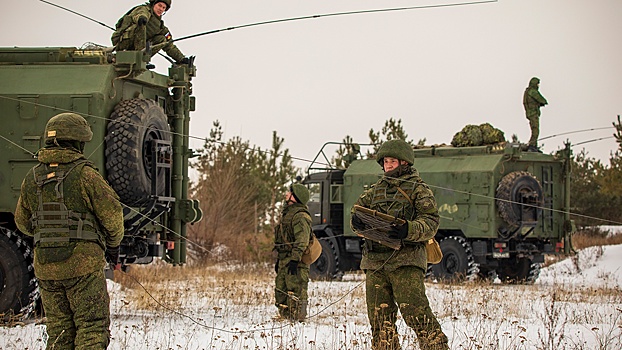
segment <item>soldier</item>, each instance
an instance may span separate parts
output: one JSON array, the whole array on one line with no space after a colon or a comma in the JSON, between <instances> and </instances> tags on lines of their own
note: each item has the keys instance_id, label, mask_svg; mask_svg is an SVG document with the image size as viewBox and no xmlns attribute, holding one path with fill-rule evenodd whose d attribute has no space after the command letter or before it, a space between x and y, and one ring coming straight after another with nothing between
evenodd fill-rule
<instances>
[{"instance_id":1,"label":"soldier","mask_svg":"<svg viewBox=\"0 0 622 350\"><path fill-rule=\"evenodd\" d=\"M529 121L531 132L531 136L528 145L528 151L539 151L537 144L537 140L539 135L539 120L541 113L539 108L548 104L547 100L539 93L539 78L534 77L530 79L529 85L524 92L523 101L523 105L526 113L526 117Z\"/></svg>"},{"instance_id":2,"label":"soldier","mask_svg":"<svg viewBox=\"0 0 622 350\"><path fill-rule=\"evenodd\" d=\"M285 196L285 205L280 222L275 229L275 249L278 253L278 258L275 265L275 270L277 274L275 281L275 304L281 317L286 319L302 321L306 318L308 298L307 292L309 277L309 266L301 261L303 253L309 244L312 219L306 204L310 197L308 189L303 184L293 184Z\"/></svg>"},{"instance_id":3,"label":"soldier","mask_svg":"<svg viewBox=\"0 0 622 350\"><path fill-rule=\"evenodd\" d=\"M146 48L147 42L150 42L154 47L151 52L152 56L156 54L161 48L172 58L179 64L187 64L191 61L173 44L171 34L161 18L164 13L170 9L171 5L171 0L149 0L148 3L134 7L123 16L116 24L116 29L112 35L112 43L117 50L134 50L138 51Z\"/></svg>"},{"instance_id":4,"label":"soldier","mask_svg":"<svg viewBox=\"0 0 622 350\"><path fill-rule=\"evenodd\" d=\"M360 196L356 204L386 214L406 220L404 225L393 225L388 237L402 240L401 249L396 250L370 240L365 240L361 265L366 275L366 298L368 313L372 331L372 349L377 350L395 350L400 349L399 337L395 325L398 307L406 324L416 332L420 348L424 350L448 350L448 340L431 309L425 292L424 279L427 266L427 255L424 242L434 237L439 225L439 214L433 193L420 177L417 170L412 167L414 160L414 151L407 142L400 140L391 140L382 144L377 155L378 163L383 167L384 175L380 180ZM365 231L366 226L353 210L351 224L355 232Z\"/></svg>"},{"instance_id":5,"label":"soldier","mask_svg":"<svg viewBox=\"0 0 622 350\"><path fill-rule=\"evenodd\" d=\"M39 163L29 171L23 182L15 213L15 221L20 231L34 238L34 271L39 283L41 298L47 319L46 325L48 337L47 349L106 349L110 340L110 322L109 299L104 272L106 260L116 264L119 256L119 246L124 234L122 207L116 194L98 172L94 165L83 156L84 143L91 140L93 134L84 117L74 113L62 113L50 118L45 129L45 147L39 150L37 155Z\"/></svg>"}]
</instances>

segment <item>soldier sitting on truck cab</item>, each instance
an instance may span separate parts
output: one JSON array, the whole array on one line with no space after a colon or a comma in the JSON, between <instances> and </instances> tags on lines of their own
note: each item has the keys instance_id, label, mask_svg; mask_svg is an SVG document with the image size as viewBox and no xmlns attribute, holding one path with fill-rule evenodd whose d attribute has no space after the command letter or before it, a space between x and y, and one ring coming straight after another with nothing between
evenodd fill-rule
<instances>
[{"instance_id":1,"label":"soldier sitting on truck cab","mask_svg":"<svg viewBox=\"0 0 622 350\"><path fill-rule=\"evenodd\" d=\"M147 47L147 41L151 46L151 56L155 55L161 48L179 64L190 64L190 59L183 54L173 43L172 35L164 23L162 19L163 14L171 8L171 0L149 0L149 2L142 5L136 6L130 10L117 22L115 31L111 36L112 43L117 51L130 50L134 50L138 51L143 50Z\"/></svg>"}]
</instances>

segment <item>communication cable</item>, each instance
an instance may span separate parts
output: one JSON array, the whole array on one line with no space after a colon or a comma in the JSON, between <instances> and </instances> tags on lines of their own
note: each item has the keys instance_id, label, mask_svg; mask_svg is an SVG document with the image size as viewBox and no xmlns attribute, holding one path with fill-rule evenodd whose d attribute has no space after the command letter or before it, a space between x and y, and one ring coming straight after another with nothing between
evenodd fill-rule
<instances>
[{"instance_id":1,"label":"communication cable","mask_svg":"<svg viewBox=\"0 0 622 350\"><path fill-rule=\"evenodd\" d=\"M572 134L599 130L615 128L612 126L608 126L610 127L602 127L585 129L560 133L544 137L538 139L538 141L542 141L548 139L565 135L569 135Z\"/></svg>"},{"instance_id":2,"label":"communication cable","mask_svg":"<svg viewBox=\"0 0 622 350\"><path fill-rule=\"evenodd\" d=\"M264 21L241 25L218 29L195 34L182 37L171 40L174 42L211 34L242 28L245 28L270 24L287 22L327 17L344 16L349 15L373 13L388 12L436 8L448 7L465 6L498 2L498 0L483 0L481 1L477 1L445 4L427 5L403 7L379 9L363 10L339 12L304 16Z\"/></svg>"},{"instance_id":3,"label":"communication cable","mask_svg":"<svg viewBox=\"0 0 622 350\"><path fill-rule=\"evenodd\" d=\"M476 196L489 199L503 201L508 203L517 204L560 213L567 213L579 217L617 224L622 224L614 221L573 213L569 211L568 212L522 203L518 203L508 200L500 199L485 195L477 194L459 190L447 188L441 186L427 185L431 187L458 193ZM0 95L0 98L2 98L19 102L52 109L64 112L68 112L77 113L74 111L47 105L35 102L27 101L14 98L8 96ZM212 140L207 138L187 135L189 138L211 142L219 143L224 145L227 143L223 141ZM11 140L0 134L1 138L22 149L34 156L34 153L25 149ZM109 118L77 112L81 115L103 120L108 121L111 119ZM614 136L601 138L587 141L572 145L573 147L582 144L613 138ZM292 156L293 159L309 163L315 162L305 158L301 158ZM187 136L182 133L171 131L160 130L160 131L182 136ZM330 164L319 163L315 163L331 167ZM267 150L261 152L270 153L271 151ZM135 124L127 122L128 125L135 125Z\"/></svg>"}]
</instances>

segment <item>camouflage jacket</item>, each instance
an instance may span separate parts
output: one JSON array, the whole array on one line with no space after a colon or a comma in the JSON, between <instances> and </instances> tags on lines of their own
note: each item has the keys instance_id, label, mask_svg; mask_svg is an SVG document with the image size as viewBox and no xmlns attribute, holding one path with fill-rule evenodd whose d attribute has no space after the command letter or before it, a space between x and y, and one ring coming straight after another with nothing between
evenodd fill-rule
<instances>
[{"instance_id":1,"label":"camouflage jacket","mask_svg":"<svg viewBox=\"0 0 622 350\"><path fill-rule=\"evenodd\" d=\"M548 104L547 100L541 95L539 91L537 86L533 86L530 82L530 85L525 91L523 99L523 103L525 111L529 114L534 114L539 112L540 107Z\"/></svg>"},{"instance_id":2,"label":"camouflage jacket","mask_svg":"<svg viewBox=\"0 0 622 350\"><path fill-rule=\"evenodd\" d=\"M439 214L433 193L420 177L417 170L412 169L412 173L395 178L383 177L360 196L356 204L387 214L407 220L408 224L408 236L404 239L402 248L396 251L372 241L366 241L360 268L374 270L383 267L390 270L403 266L417 266L425 270L427 269L427 257L424 243L435 235L439 226ZM410 197L407 198L399 191L398 187Z\"/></svg>"},{"instance_id":3,"label":"camouflage jacket","mask_svg":"<svg viewBox=\"0 0 622 350\"><path fill-rule=\"evenodd\" d=\"M132 9L121 18L116 25L116 29L112 36L112 44L117 45L119 41L127 39L133 31L138 25L138 21L140 17L144 17L148 19L146 26L146 40L155 45L169 42L161 48L178 63L184 58L183 53L172 43L172 36L168 28L164 25L164 21L152 11L152 7L148 4L136 6ZM158 50L152 50L152 56L156 54Z\"/></svg>"},{"instance_id":4,"label":"camouflage jacket","mask_svg":"<svg viewBox=\"0 0 622 350\"><path fill-rule=\"evenodd\" d=\"M90 162L82 167L76 167L76 173L68 176L63 183L64 204L68 209L78 213L91 213L95 218L98 226L97 230L102 236L100 241L108 247L115 247L119 246L124 234L122 207L116 194ZM38 243L35 247L35 275L41 280L61 280L81 276L103 268L105 264L104 249L100 243L95 241L74 240L65 246L70 249L67 259L60 261L46 261ZM33 214L39 206L39 199L37 193L38 187L35 180L35 171L33 167L28 173L22 183L21 192L15 212L15 221L18 229L27 235L34 236L38 228L33 226ZM39 162L44 165L56 164L65 165L86 159L81 153L74 149L54 148L44 148L39 151L38 156ZM53 202L57 200L53 184L43 185L42 196L44 202Z\"/></svg>"},{"instance_id":5,"label":"camouflage jacket","mask_svg":"<svg viewBox=\"0 0 622 350\"><path fill-rule=\"evenodd\" d=\"M283 210L281 221L275 229L275 249L278 253L279 260L283 263L293 260L300 261L304 252L309 244L311 232L311 217L306 205L298 203L294 203L286 206Z\"/></svg>"}]
</instances>

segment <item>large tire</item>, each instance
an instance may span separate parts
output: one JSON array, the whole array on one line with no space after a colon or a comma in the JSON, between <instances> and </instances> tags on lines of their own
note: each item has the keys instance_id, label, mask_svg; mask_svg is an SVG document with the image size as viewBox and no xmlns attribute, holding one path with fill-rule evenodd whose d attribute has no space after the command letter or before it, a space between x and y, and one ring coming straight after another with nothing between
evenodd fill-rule
<instances>
[{"instance_id":1,"label":"large tire","mask_svg":"<svg viewBox=\"0 0 622 350\"><path fill-rule=\"evenodd\" d=\"M339 260L338 253L333 243L329 239L317 237L322 247L322 252L318 259L314 263L310 265L309 275L311 280L317 281L322 280L332 280L338 278L339 272Z\"/></svg>"},{"instance_id":2,"label":"large tire","mask_svg":"<svg viewBox=\"0 0 622 350\"><path fill-rule=\"evenodd\" d=\"M519 258L503 259L499 261L499 266L497 270L497 274L501 282L511 284L533 284L539 276L541 267L541 263L533 263L531 259L525 257Z\"/></svg>"},{"instance_id":3,"label":"large tire","mask_svg":"<svg viewBox=\"0 0 622 350\"><path fill-rule=\"evenodd\" d=\"M470 244L462 237L456 236L449 236L439 242L443 256L440 263L433 265L429 268L431 277L441 280L460 282L466 280L473 280L477 278L479 270L478 266L475 262Z\"/></svg>"},{"instance_id":4,"label":"large tire","mask_svg":"<svg viewBox=\"0 0 622 350\"><path fill-rule=\"evenodd\" d=\"M106 159L105 164L108 182L117 193L124 204L133 205L144 203L152 193L152 167L155 166L152 161L151 140L171 140L171 134L166 115L160 106L152 100L136 99L119 101L110 117L110 121L107 127L107 134L105 140L106 147L105 151ZM156 191L158 195L162 195L165 189L165 174L163 169L159 169L156 176L158 185Z\"/></svg>"},{"instance_id":5,"label":"large tire","mask_svg":"<svg viewBox=\"0 0 622 350\"><path fill-rule=\"evenodd\" d=\"M35 304L39 299L39 293L37 281L34 275L33 260L33 250L30 242L8 228L0 227L0 314L11 315L20 315L27 318L35 309Z\"/></svg>"},{"instance_id":6,"label":"large tire","mask_svg":"<svg viewBox=\"0 0 622 350\"><path fill-rule=\"evenodd\" d=\"M508 225L511 231L519 227L522 221L537 221L541 214L541 209L543 194L542 187L539 182L533 175L528 172L522 171L515 171L504 176L499 183L496 192L497 204L500 216ZM537 198L534 203L529 203L533 206L523 206L520 199L525 195L535 195Z\"/></svg>"}]
</instances>

